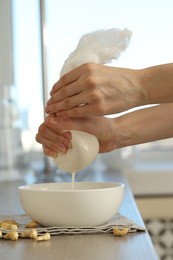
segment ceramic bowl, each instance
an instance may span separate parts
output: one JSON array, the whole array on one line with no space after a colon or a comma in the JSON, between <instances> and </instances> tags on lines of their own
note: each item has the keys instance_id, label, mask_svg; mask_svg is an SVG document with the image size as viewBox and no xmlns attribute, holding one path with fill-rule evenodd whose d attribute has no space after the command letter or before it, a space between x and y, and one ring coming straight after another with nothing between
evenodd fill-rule
<instances>
[{"instance_id":1,"label":"ceramic bowl","mask_svg":"<svg viewBox=\"0 0 173 260\"><path fill-rule=\"evenodd\" d=\"M58 183L44 183L21 186L18 188L20 201L24 210L28 216L43 226L91 226L96 226L104 224L112 218L118 211L123 199L124 189L124 184L109 182L75 182L75 189L72 191L72 183L68 182L64 183L60 182Z\"/></svg>"}]
</instances>

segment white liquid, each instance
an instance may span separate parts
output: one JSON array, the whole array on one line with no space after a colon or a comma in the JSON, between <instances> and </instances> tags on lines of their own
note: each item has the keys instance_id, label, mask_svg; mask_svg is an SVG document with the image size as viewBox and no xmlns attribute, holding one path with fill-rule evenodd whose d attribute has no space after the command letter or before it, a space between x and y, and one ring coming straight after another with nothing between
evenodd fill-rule
<instances>
[{"instance_id":1,"label":"white liquid","mask_svg":"<svg viewBox=\"0 0 173 260\"><path fill-rule=\"evenodd\" d=\"M72 190L74 190L75 178L76 172L71 173L72 175Z\"/></svg>"}]
</instances>

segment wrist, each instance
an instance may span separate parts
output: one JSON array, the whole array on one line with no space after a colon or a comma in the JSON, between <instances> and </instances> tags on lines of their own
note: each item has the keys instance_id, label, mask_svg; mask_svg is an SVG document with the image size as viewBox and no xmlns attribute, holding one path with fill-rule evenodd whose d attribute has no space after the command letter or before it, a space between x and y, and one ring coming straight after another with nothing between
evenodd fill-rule
<instances>
[{"instance_id":1,"label":"wrist","mask_svg":"<svg viewBox=\"0 0 173 260\"><path fill-rule=\"evenodd\" d=\"M133 134L134 136L133 130L129 129L131 128L129 124L127 123L129 122L128 117L126 119L126 115L123 115L119 117L113 119L114 123L114 137L115 143L114 141L115 146L114 149L120 148L128 146L130 146L133 139Z\"/></svg>"},{"instance_id":2,"label":"wrist","mask_svg":"<svg viewBox=\"0 0 173 260\"><path fill-rule=\"evenodd\" d=\"M127 89L129 89L129 93L127 93L126 97L129 104L129 108L132 108L148 104L147 97L147 92L145 88L143 86L143 78L145 77L144 74L143 70L127 69L125 69L124 72L124 78L128 79L127 80Z\"/></svg>"},{"instance_id":3,"label":"wrist","mask_svg":"<svg viewBox=\"0 0 173 260\"><path fill-rule=\"evenodd\" d=\"M112 122L113 127L112 128L112 139L111 144L112 142L112 148L111 150L117 149L129 146L133 144L134 144L135 136L136 135L134 131L129 123L131 123L128 116L126 114L115 118L110 119Z\"/></svg>"},{"instance_id":4,"label":"wrist","mask_svg":"<svg viewBox=\"0 0 173 260\"><path fill-rule=\"evenodd\" d=\"M115 136L117 148L140 144L150 142L167 138L173 137L172 129L173 129L172 111L173 107L173 103L168 103L137 110L126 114L114 119L114 123L115 131L114 136Z\"/></svg>"},{"instance_id":5,"label":"wrist","mask_svg":"<svg viewBox=\"0 0 173 260\"><path fill-rule=\"evenodd\" d=\"M142 105L147 105L149 101L148 100L148 95L147 88L143 87L145 86L145 79L146 81L145 73L144 69L139 69L141 70L134 70L134 78L133 76L134 86L135 84L137 89L135 99L135 106L133 107L144 106Z\"/></svg>"},{"instance_id":6,"label":"wrist","mask_svg":"<svg viewBox=\"0 0 173 260\"><path fill-rule=\"evenodd\" d=\"M164 64L143 69L139 70L138 75L139 75L138 79L140 87L140 88L144 89L143 90L145 98L145 103L143 104L156 104L173 102L173 90L172 92L173 86L173 63L169 63L171 64Z\"/></svg>"}]
</instances>

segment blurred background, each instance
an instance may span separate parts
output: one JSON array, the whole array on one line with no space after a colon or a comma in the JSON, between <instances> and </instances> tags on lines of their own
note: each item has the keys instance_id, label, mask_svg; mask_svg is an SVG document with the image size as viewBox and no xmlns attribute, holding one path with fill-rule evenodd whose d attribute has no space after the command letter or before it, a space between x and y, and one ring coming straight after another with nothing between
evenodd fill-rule
<instances>
[{"instance_id":1,"label":"blurred background","mask_svg":"<svg viewBox=\"0 0 173 260\"><path fill-rule=\"evenodd\" d=\"M5 181L26 178L32 182L36 176L49 174L56 171L57 176L62 173L55 170L52 160L43 155L41 146L34 140L38 127L44 120L44 105L49 96L52 86L59 78L59 72L68 55L73 51L82 35L91 31L116 27L122 29L127 28L133 32L132 38L128 48L117 61L112 62L111 66L119 66L137 69L158 64L173 62L173 32L172 28L173 20L173 0L163 0L133 0L129 1L121 0L93 1L65 0L61 1L49 0L0 0L0 181ZM173 259L173 138L169 139L121 149L105 154L99 155L97 160L90 167L106 167L115 171L121 171L127 178L131 186L142 215L151 233L153 241L161 259Z\"/></svg>"}]
</instances>

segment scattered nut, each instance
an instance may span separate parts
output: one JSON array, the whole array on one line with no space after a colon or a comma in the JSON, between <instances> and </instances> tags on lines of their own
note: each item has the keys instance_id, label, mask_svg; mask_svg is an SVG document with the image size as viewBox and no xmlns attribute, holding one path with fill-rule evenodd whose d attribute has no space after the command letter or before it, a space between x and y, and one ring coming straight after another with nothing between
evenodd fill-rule
<instances>
[{"instance_id":1,"label":"scattered nut","mask_svg":"<svg viewBox=\"0 0 173 260\"><path fill-rule=\"evenodd\" d=\"M0 220L0 228L2 228L2 230L0 230L0 238L3 238L7 240L7 239L15 241L19 239L17 238L29 238L34 239L38 241L47 241L51 239L51 237L49 233L46 233L42 235L38 236L37 230L35 228L39 226L39 224L35 221L32 220L25 225L26 228L30 228L20 233L17 232L18 228L18 224L15 220L11 219L8 220ZM3 230L8 230L8 233L4 232L6 231L3 232ZM7 234L4 234L5 233Z\"/></svg>"},{"instance_id":2,"label":"scattered nut","mask_svg":"<svg viewBox=\"0 0 173 260\"><path fill-rule=\"evenodd\" d=\"M39 226L40 225L36 222L34 221L30 221L32 222L28 222L25 226L27 228L35 228Z\"/></svg>"},{"instance_id":3,"label":"scattered nut","mask_svg":"<svg viewBox=\"0 0 173 260\"><path fill-rule=\"evenodd\" d=\"M32 238L33 239L37 238L37 230L35 229L29 229L31 230L27 230L21 233L20 236L22 238Z\"/></svg>"},{"instance_id":4,"label":"scattered nut","mask_svg":"<svg viewBox=\"0 0 173 260\"><path fill-rule=\"evenodd\" d=\"M51 237L49 233L46 233L43 235L38 236L37 231L36 229L32 229L24 231L20 234L18 232L14 231L12 231L3 235L3 234L0 230L0 238L3 238L7 240L7 239L15 241L18 240L19 236L21 238L27 238L36 239L38 241L47 241L51 239Z\"/></svg>"},{"instance_id":5,"label":"scattered nut","mask_svg":"<svg viewBox=\"0 0 173 260\"><path fill-rule=\"evenodd\" d=\"M14 224L18 226L18 222L17 224L16 220L11 219L8 219L4 220L0 220L0 227L2 223Z\"/></svg>"},{"instance_id":6,"label":"scattered nut","mask_svg":"<svg viewBox=\"0 0 173 260\"><path fill-rule=\"evenodd\" d=\"M18 228L16 224L11 224L6 222L2 222L4 223L1 223L1 228L3 229L16 231Z\"/></svg>"},{"instance_id":7,"label":"scattered nut","mask_svg":"<svg viewBox=\"0 0 173 260\"><path fill-rule=\"evenodd\" d=\"M117 228L113 228L113 233L117 236L122 236L127 234L128 232L128 228L119 229Z\"/></svg>"},{"instance_id":8,"label":"scattered nut","mask_svg":"<svg viewBox=\"0 0 173 260\"><path fill-rule=\"evenodd\" d=\"M18 236L18 232L14 231L12 231L4 235L4 239L10 239L14 241L18 240L19 234Z\"/></svg>"},{"instance_id":9,"label":"scattered nut","mask_svg":"<svg viewBox=\"0 0 173 260\"><path fill-rule=\"evenodd\" d=\"M45 233L44 235L40 236L39 236L35 239L38 241L46 241L51 239L51 237L49 233Z\"/></svg>"}]
</instances>

